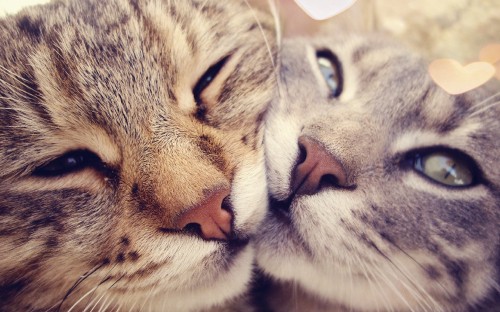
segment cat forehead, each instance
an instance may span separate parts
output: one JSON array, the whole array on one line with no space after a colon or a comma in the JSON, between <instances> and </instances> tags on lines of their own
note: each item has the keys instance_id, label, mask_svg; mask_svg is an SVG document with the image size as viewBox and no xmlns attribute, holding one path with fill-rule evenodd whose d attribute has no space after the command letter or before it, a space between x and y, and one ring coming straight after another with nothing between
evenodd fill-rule
<instances>
[{"instance_id":1,"label":"cat forehead","mask_svg":"<svg viewBox=\"0 0 500 312\"><path fill-rule=\"evenodd\" d=\"M447 131L457 127L463 122L472 123L489 120L498 128L497 116L500 111L500 105L493 105L500 96L494 94L495 86L493 82L486 88L471 91L461 95L449 95L432 81L428 73L426 61L395 41L383 36L338 35L310 39L295 39L284 42L282 54L282 80L289 84L300 75L300 82L295 89L288 88L290 93L296 92L295 97L300 98L300 93L307 93L307 100L318 97L326 99L325 93L317 94L323 78L318 69L317 52L329 50L338 58L343 82L343 91L338 100L360 107L359 111L364 111L371 116L380 116L387 124L403 123L406 128L413 120L416 128L428 126L438 131Z\"/></svg>"},{"instance_id":2,"label":"cat forehead","mask_svg":"<svg viewBox=\"0 0 500 312\"><path fill-rule=\"evenodd\" d=\"M23 94L36 103L37 109L45 111L44 116L60 117L61 121L85 120L109 122L137 110L136 118L148 118L148 112L154 109L165 110L168 103L177 100L179 90L189 94L197 79L214 63L246 44L248 32L256 22L250 12L241 10L241 3L235 1L223 5L217 1L166 1L142 0L129 2L117 0L102 2L90 0L86 1L62 1L24 11L19 15L0 20L0 39L9 43L0 47L3 56L0 60L2 80L0 91L7 98L19 93L12 89L23 89ZM19 106L22 101L9 101L8 106ZM39 103L39 94L44 94L45 103ZM11 37L18 37L18 41L12 41ZM234 12L241 14L235 19ZM114 111L109 111L110 105Z\"/></svg>"}]
</instances>

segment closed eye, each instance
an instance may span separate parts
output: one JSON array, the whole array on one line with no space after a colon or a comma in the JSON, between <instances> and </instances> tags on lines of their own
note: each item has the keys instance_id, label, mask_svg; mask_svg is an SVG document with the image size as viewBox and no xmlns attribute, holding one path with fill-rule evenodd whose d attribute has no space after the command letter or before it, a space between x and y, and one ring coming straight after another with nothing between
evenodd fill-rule
<instances>
[{"instance_id":1,"label":"closed eye","mask_svg":"<svg viewBox=\"0 0 500 312\"><path fill-rule=\"evenodd\" d=\"M195 101L197 105L203 105L203 100L202 96L203 92L211 83L217 76L229 58L231 56L227 56L222 59L210 67L201 77L198 81L193 89L193 93Z\"/></svg>"},{"instance_id":2,"label":"closed eye","mask_svg":"<svg viewBox=\"0 0 500 312\"><path fill-rule=\"evenodd\" d=\"M335 98L341 96L343 89L343 76L342 67L338 57L329 50L318 50L316 54L317 63L320 70L321 74L327 85L330 91L330 95Z\"/></svg>"},{"instance_id":3,"label":"closed eye","mask_svg":"<svg viewBox=\"0 0 500 312\"><path fill-rule=\"evenodd\" d=\"M75 150L64 154L52 160L47 163L36 168L33 172L33 176L46 178L63 176L72 173L78 172L87 168L94 168L100 170L105 167L100 158L95 154L87 150Z\"/></svg>"}]
</instances>

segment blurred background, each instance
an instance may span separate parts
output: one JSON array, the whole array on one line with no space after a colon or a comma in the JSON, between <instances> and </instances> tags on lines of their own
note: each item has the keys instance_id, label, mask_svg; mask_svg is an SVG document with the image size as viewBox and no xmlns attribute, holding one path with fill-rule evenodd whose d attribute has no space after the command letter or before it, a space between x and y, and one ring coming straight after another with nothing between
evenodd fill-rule
<instances>
[{"instance_id":1,"label":"blurred background","mask_svg":"<svg viewBox=\"0 0 500 312\"><path fill-rule=\"evenodd\" d=\"M271 0L277 4L281 15L286 36L299 36L326 33L333 34L344 31L367 32L373 31L387 33L397 37L425 56L430 59L443 58L452 58L463 63L477 61L480 49L490 43L500 43L500 0L359 0L348 10L328 20L320 22L312 20L295 4L294 0ZM249 0L253 5L268 6L268 0Z\"/></svg>"},{"instance_id":2,"label":"blurred background","mask_svg":"<svg viewBox=\"0 0 500 312\"><path fill-rule=\"evenodd\" d=\"M15 13L21 9L23 7L31 5L40 4L45 3L50 1L48 0L0 0L0 17L5 15L7 14L11 14Z\"/></svg>"}]
</instances>

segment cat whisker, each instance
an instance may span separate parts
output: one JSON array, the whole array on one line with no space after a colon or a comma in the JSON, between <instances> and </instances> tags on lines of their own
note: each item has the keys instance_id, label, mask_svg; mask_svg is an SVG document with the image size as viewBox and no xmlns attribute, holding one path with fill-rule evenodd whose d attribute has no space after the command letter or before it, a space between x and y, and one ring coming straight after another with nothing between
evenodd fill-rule
<instances>
[{"instance_id":1,"label":"cat whisker","mask_svg":"<svg viewBox=\"0 0 500 312\"><path fill-rule=\"evenodd\" d=\"M112 301L110 297L106 297L106 298L98 312L102 312L107 311L108 307L111 305Z\"/></svg>"},{"instance_id":2,"label":"cat whisker","mask_svg":"<svg viewBox=\"0 0 500 312\"><path fill-rule=\"evenodd\" d=\"M500 92L499 92L492 95L478 103L474 105L469 109L471 112L471 117L477 116L479 114L492 107L493 106L497 105L500 99Z\"/></svg>"},{"instance_id":3,"label":"cat whisker","mask_svg":"<svg viewBox=\"0 0 500 312\"><path fill-rule=\"evenodd\" d=\"M2 71L15 80L28 90L34 91L31 94L23 90L19 90L19 89L14 87L13 85L6 81L0 78L0 82L4 82L7 86L12 87L13 87L19 91L20 91L26 95L33 96L40 100L41 99L38 95L39 91L35 89L31 86L26 83L30 82L26 79L22 77L17 75L3 66L1 64L0 67L0 71ZM20 93L15 93L18 94Z\"/></svg>"},{"instance_id":4,"label":"cat whisker","mask_svg":"<svg viewBox=\"0 0 500 312\"><path fill-rule=\"evenodd\" d=\"M9 111L11 111L23 114L27 116L28 116L32 113L31 111L20 108L8 107L0 107L0 110ZM0 97L0 99L4 99L19 103L19 101L17 101L11 98L4 98Z\"/></svg>"},{"instance_id":5,"label":"cat whisker","mask_svg":"<svg viewBox=\"0 0 500 312\"><path fill-rule=\"evenodd\" d=\"M136 300L135 303L134 301L129 310L129 312L135 311L134 310L135 306L137 302Z\"/></svg>"},{"instance_id":6,"label":"cat whisker","mask_svg":"<svg viewBox=\"0 0 500 312\"><path fill-rule=\"evenodd\" d=\"M15 95L18 95L24 98L28 97L33 98L33 97L36 99L41 101L42 99L39 94L39 91L35 89L31 86L26 83L30 82L26 79L15 74L4 67L0 65L0 71L2 71L19 83L26 89L24 90L20 89L9 82L1 78L0 79L0 83L3 82L5 86L9 88ZM26 91L27 90L32 91L31 93Z\"/></svg>"},{"instance_id":7,"label":"cat whisker","mask_svg":"<svg viewBox=\"0 0 500 312\"><path fill-rule=\"evenodd\" d=\"M117 301L113 310L116 312L120 311L122 307L123 303L124 302Z\"/></svg>"},{"instance_id":8,"label":"cat whisker","mask_svg":"<svg viewBox=\"0 0 500 312\"><path fill-rule=\"evenodd\" d=\"M374 278L379 286L382 300L387 310L385 311L394 311L394 309L390 306L389 301L389 300L386 295L381 284L380 285L380 280L382 280L386 285L387 283L386 279L385 281L384 279L385 275L381 272L377 265L373 262L373 259L369 259L371 260L371 266ZM376 272L377 276L374 276Z\"/></svg>"},{"instance_id":9,"label":"cat whisker","mask_svg":"<svg viewBox=\"0 0 500 312\"><path fill-rule=\"evenodd\" d=\"M426 304L432 311L441 310L441 308L432 296L422 286L415 282L416 280L412 274L406 270L404 265L399 265L396 259L388 259L391 264L394 274L401 274L410 284L426 298L422 298L425 302L429 301L433 304ZM407 253L403 251L404 254L412 259L418 266L422 267L416 260ZM397 248L401 250L398 246Z\"/></svg>"},{"instance_id":10,"label":"cat whisker","mask_svg":"<svg viewBox=\"0 0 500 312\"><path fill-rule=\"evenodd\" d=\"M377 246L372 242L372 244L375 249L383 258L391 263L393 271L393 276L412 294L417 301L421 306L421 304L417 297L415 291L411 286L419 288L417 287L419 286L414 283L412 278L408 277L402 269ZM399 290L394 285L389 279L388 281L392 283L387 286L394 286L394 291L398 291L395 293L407 304L407 300L401 295ZM399 272L405 279L400 279L397 273ZM410 282L409 286L405 281L405 280ZM425 293L425 290L421 290ZM374 265L373 267L378 268ZM421 297L420 294L418 297ZM398 269L396 270L393 269Z\"/></svg>"},{"instance_id":11,"label":"cat whisker","mask_svg":"<svg viewBox=\"0 0 500 312\"><path fill-rule=\"evenodd\" d=\"M485 106L478 110L474 111L475 112L470 115L470 118L472 118L486 111L491 108L500 104L500 101L497 101Z\"/></svg>"},{"instance_id":12,"label":"cat whisker","mask_svg":"<svg viewBox=\"0 0 500 312\"><path fill-rule=\"evenodd\" d=\"M155 289L154 287L151 287L151 291L150 289L149 293L144 299L143 303L139 309L139 312L143 311L142 310L146 305L149 301Z\"/></svg>"},{"instance_id":13,"label":"cat whisker","mask_svg":"<svg viewBox=\"0 0 500 312\"><path fill-rule=\"evenodd\" d=\"M91 289L86 293L70 307L67 311L67 312L71 312L79 303L89 295L93 293L98 286L95 286L95 287Z\"/></svg>"},{"instance_id":14,"label":"cat whisker","mask_svg":"<svg viewBox=\"0 0 500 312\"><path fill-rule=\"evenodd\" d=\"M498 292L500 293L500 284L496 282L493 278L490 277L489 279L493 288Z\"/></svg>"},{"instance_id":15,"label":"cat whisker","mask_svg":"<svg viewBox=\"0 0 500 312\"><path fill-rule=\"evenodd\" d=\"M428 273L428 270L423 266L413 257L407 252L403 249L393 242L390 244L400 250L403 254L420 267L424 272ZM451 295L447 288L438 281L435 281L436 284L447 294ZM431 297L432 299L432 297L429 293L429 297ZM410 280L414 280L412 277Z\"/></svg>"},{"instance_id":16,"label":"cat whisker","mask_svg":"<svg viewBox=\"0 0 500 312\"><path fill-rule=\"evenodd\" d=\"M95 267L88 271L77 279L77 280L67 292L64 297L60 303L58 308L57 311L61 311L62 306L65 301L77 287L89 277L100 269L105 265L108 263L104 260L103 262L95 266ZM82 300L83 298L79 299ZM97 287L100 285L96 286Z\"/></svg>"},{"instance_id":17,"label":"cat whisker","mask_svg":"<svg viewBox=\"0 0 500 312\"><path fill-rule=\"evenodd\" d=\"M351 266L351 261L350 259L346 259L346 263L348 267L349 273L348 271L349 283L350 290L349 295L349 310L352 311L353 295L354 288L353 285L353 275L352 277L353 272Z\"/></svg>"},{"instance_id":18,"label":"cat whisker","mask_svg":"<svg viewBox=\"0 0 500 312\"><path fill-rule=\"evenodd\" d=\"M5 73L9 76L21 82L23 81L27 81L26 79L9 70L5 67L0 64L0 71L4 72Z\"/></svg>"},{"instance_id":19,"label":"cat whisker","mask_svg":"<svg viewBox=\"0 0 500 312\"><path fill-rule=\"evenodd\" d=\"M476 109L479 107L483 106L488 104L488 102L495 99L500 96L500 92L498 92L494 94L485 99L471 107L471 109L475 110Z\"/></svg>"},{"instance_id":20,"label":"cat whisker","mask_svg":"<svg viewBox=\"0 0 500 312\"><path fill-rule=\"evenodd\" d=\"M377 292L379 292L377 288L373 286L373 282L370 277L369 277L367 268L363 260L360 259L358 255L356 255L356 259L358 264L362 270L362 273L365 277L368 283L369 287L373 291L377 290ZM379 307L377 304L376 309L378 311L379 311Z\"/></svg>"},{"instance_id":21,"label":"cat whisker","mask_svg":"<svg viewBox=\"0 0 500 312\"><path fill-rule=\"evenodd\" d=\"M402 302L406 304L410 310L410 311L414 311L412 307L409 303L404 297L401 293L400 291L388 277L380 271L380 269L374 264L372 264L372 268L375 270L378 270L378 273L381 278L384 278L384 281L387 286L391 289L396 296L400 298ZM386 256L382 254L384 257Z\"/></svg>"},{"instance_id":22,"label":"cat whisker","mask_svg":"<svg viewBox=\"0 0 500 312\"><path fill-rule=\"evenodd\" d=\"M200 11L203 11L207 4L209 0L205 0L205 1L202 5ZM169 7L171 5L170 2L170 0L169 1Z\"/></svg>"},{"instance_id":23,"label":"cat whisker","mask_svg":"<svg viewBox=\"0 0 500 312\"><path fill-rule=\"evenodd\" d=\"M272 16L273 16L275 24L276 35L276 39L277 47L281 47L282 37L282 30L281 26L279 10L278 11L278 6L275 0L268 0L268 1Z\"/></svg>"},{"instance_id":24,"label":"cat whisker","mask_svg":"<svg viewBox=\"0 0 500 312\"><path fill-rule=\"evenodd\" d=\"M88 312L92 312L98 305L101 300L106 296L107 292L108 291L114 286L115 286L118 281L122 279L125 275L124 273L119 279L118 279L109 287L107 289L94 305L90 311ZM114 300L114 298L110 297L111 299L107 306L106 305L103 311L106 311L109 306ZM104 308L102 308L106 302L107 298L100 306L102 307L98 310L100 311ZM116 301L115 303L115 308L118 303ZM111 309L114 311L119 311L116 309Z\"/></svg>"},{"instance_id":25,"label":"cat whisker","mask_svg":"<svg viewBox=\"0 0 500 312\"><path fill-rule=\"evenodd\" d=\"M260 21L255 13L254 9L248 1L249 0L244 0L247 5L251 11L252 14L261 32L261 34L263 38L266 45L267 50L273 67L275 69L277 68L275 63L270 43L269 43L268 39L265 34L264 30Z\"/></svg>"},{"instance_id":26,"label":"cat whisker","mask_svg":"<svg viewBox=\"0 0 500 312\"><path fill-rule=\"evenodd\" d=\"M411 279L402 270L400 266L396 268L392 265L390 273L406 290L415 300L415 301L423 311L440 311L439 305L437 305L431 296L421 287Z\"/></svg>"},{"instance_id":27,"label":"cat whisker","mask_svg":"<svg viewBox=\"0 0 500 312\"><path fill-rule=\"evenodd\" d=\"M88 303L86 307L83 311L84 312L92 312L94 310L105 295L106 294L103 294L99 297L94 298L91 302ZM87 309L91 308L90 309L90 310Z\"/></svg>"},{"instance_id":28,"label":"cat whisker","mask_svg":"<svg viewBox=\"0 0 500 312\"><path fill-rule=\"evenodd\" d=\"M110 279L110 275L112 271L116 266L116 264L111 267L111 268L105 275L106 277L101 280L98 284L96 289L95 289L94 293L91 294L88 300L87 306L88 305L94 295L95 292L99 287ZM104 294L103 295L104 297Z\"/></svg>"}]
</instances>

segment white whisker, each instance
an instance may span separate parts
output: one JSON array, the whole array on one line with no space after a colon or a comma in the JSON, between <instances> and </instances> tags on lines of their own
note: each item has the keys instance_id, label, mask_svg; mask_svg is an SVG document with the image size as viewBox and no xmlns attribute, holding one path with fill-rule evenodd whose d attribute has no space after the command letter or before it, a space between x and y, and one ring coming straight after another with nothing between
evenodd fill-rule
<instances>
[{"instance_id":1,"label":"white whisker","mask_svg":"<svg viewBox=\"0 0 500 312\"><path fill-rule=\"evenodd\" d=\"M353 273L351 265L351 261L350 259L346 259L347 267L348 265L349 275L349 282L350 286L349 299L349 310L352 311L353 295L354 288L353 283L353 277L352 275Z\"/></svg>"},{"instance_id":2,"label":"white whisker","mask_svg":"<svg viewBox=\"0 0 500 312\"><path fill-rule=\"evenodd\" d=\"M414 282L416 280L412 274L406 270L404 266L400 265L396 259L390 259L390 263L391 263L394 269L398 270L407 280L414 284L414 286L432 302L434 306L441 310L440 304L436 302L432 295L427 292L422 286ZM402 250L401 248L397 247L398 249L402 251L404 255L408 257L409 259L415 263L424 271L426 270L423 266L407 253ZM450 292L439 282L437 281L435 282L445 293L450 294Z\"/></svg>"},{"instance_id":3,"label":"white whisker","mask_svg":"<svg viewBox=\"0 0 500 312\"><path fill-rule=\"evenodd\" d=\"M99 286L100 285L98 285L91 289L86 293L69 308L67 312L71 312L79 303L89 295L93 293Z\"/></svg>"},{"instance_id":4,"label":"white whisker","mask_svg":"<svg viewBox=\"0 0 500 312\"><path fill-rule=\"evenodd\" d=\"M481 106L486 105L487 105L490 100L494 99L499 96L500 96L500 92L499 92L492 95L478 103L473 106L472 109L475 109Z\"/></svg>"},{"instance_id":5,"label":"white whisker","mask_svg":"<svg viewBox=\"0 0 500 312\"><path fill-rule=\"evenodd\" d=\"M255 12L255 11L251 5L248 1L249 0L244 0L247 5L251 11L252 14L261 32L263 38L265 42L266 46L272 65L274 69L276 69L276 65L275 64L273 55L272 50L267 37L266 36L263 28L261 23L258 18Z\"/></svg>"},{"instance_id":6,"label":"white whisker","mask_svg":"<svg viewBox=\"0 0 500 312\"><path fill-rule=\"evenodd\" d=\"M86 311L92 312L95 307L98 303L100 299L100 297L97 297L88 302L86 307L84 308L82 312L88 312ZM88 310L89 309L91 310Z\"/></svg>"},{"instance_id":7,"label":"white whisker","mask_svg":"<svg viewBox=\"0 0 500 312\"><path fill-rule=\"evenodd\" d=\"M370 259L371 264L370 266L372 270L369 271L372 272L373 276L379 287L380 291L382 295L381 297L387 309L387 311L394 311L394 310L390 304L389 298L388 298L386 293L383 290L384 288L380 282L380 281L383 277L383 274L374 262L373 259ZM388 283L387 282L383 280L381 281L384 281L386 285ZM378 276L375 276L375 272L376 274Z\"/></svg>"},{"instance_id":8,"label":"white whisker","mask_svg":"<svg viewBox=\"0 0 500 312\"><path fill-rule=\"evenodd\" d=\"M279 47L281 46L282 38L282 31L280 17L278 7L275 0L268 0L269 5L271 13L274 19L276 30L276 36L277 46Z\"/></svg>"},{"instance_id":9,"label":"white whisker","mask_svg":"<svg viewBox=\"0 0 500 312\"><path fill-rule=\"evenodd\" d=\"M372 292L377 292L383 300L382 299L383 303L388 304L388 300L385 293L375 277L371 271L367 266L365 262L366 261L361 260L358 255L358 262L363 266L363 270L366 271L365 277L368 279L370 287L372 290ZM377 301L377 311L379 311L380 307Z\"/></svg>"},{"instance_id":10,"label":"white whisker","mask_svg":"<svg viewBox=\"0 0 500 312\"><path fill-rule=\"evenodd\" d=\"M493 107L500 104L500 101L497 101L485 106L478 110L474 111L469 117L471 118L476 116Z\"/></svg>"},{"instance_id":11,"label":"white whisker","mask_svg":"<svg viewBox=\"0 0 500 312\"><path fill-rule=\"evenodd\" d=\"M134 301L130 309L129 308L129 312L132 312L135 307L135 306L137 302L138 301Z\"/></svg>"},{"instance_id":12,"label":"white whisker","mask_svg":"<svg viewBox=\"0 0 500 312\"><path fill-rule=\"evenodd\" d=\"M106 311L109 306L110 305L112 301L111 301L110 297L106 297L106 298L98 312L102 312Z\"/></svg>"},{"instance_id":13,"label":"white whisker","mask_svg":"<svg viewBox=\"0 0 500 312\"><path fill-rule=\"evenodd\" d=\"M22 82L23 81L27 81L24 78L11 71L5 67L0 64L0 70L7 74L11 77L12 77L18 81Z\"/></svg>"},{"instance_id":14,"label":"white whisker","mask_svg":"<svg viewBox=\"0 0 500 312\"><path fill-rule=\"evenodd\" d=\"M154 287L151 287L151 288L148 295L144 298L144 301L139 310L139 312L142 311L142 310L148 302L152 295L154 290Z\"/></svg>"},{"instance_id":15,"label":"white whisker","mask_svg":"<svg viewBox=\"0 0 500 312\"><path fill-rule=\"evenodd\" d=\"M393 293L399 298L400 298L403 303L411 310L409 311L415 311L408 301L404 297L401 293L400 291L388 277L383 274L381 274L381 277L384 278L385 281L387 286L392 289ZM399 278L398 281L402 283L402 282ZM398 277L396 276L395 276L396 278Z\"/></svg>"},{"instance_id":16,"label":"white whisker","mask_svg":"<svg viewBox=\"0 0 500 312\"><path fill-rule=\"evenodd\" d=\"M477 115L494 106L498 104L500 99L500 92L498 92L476 104L470 108L472 114L469 116L472 117L477 116Z\"/></svg>"}]
</instances>

